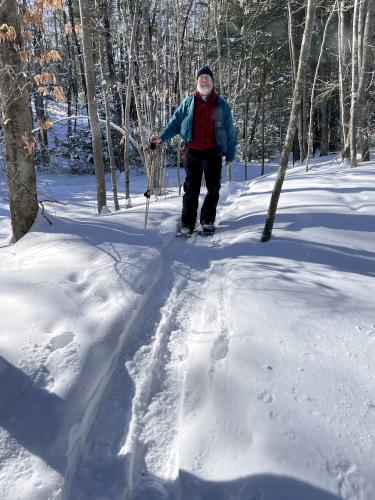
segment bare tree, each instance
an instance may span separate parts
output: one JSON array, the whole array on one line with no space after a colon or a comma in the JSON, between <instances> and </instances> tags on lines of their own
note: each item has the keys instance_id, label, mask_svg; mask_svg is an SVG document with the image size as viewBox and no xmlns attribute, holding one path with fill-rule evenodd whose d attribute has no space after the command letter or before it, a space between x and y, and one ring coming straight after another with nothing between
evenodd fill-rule
<instances>
[{"instance_id":1,"label":"bare tree","mask_svg":"<svg viewBox=\"0 0 375 500\"><path fill-rule=\"evenodd\" d=\"M16 0L0 0L0 97L2 109L4 139L5 143L5 159L8 184L13 241L19 240L30 228L36 217L38 208L34 162L34 152L35 142L32 133L32 121L28 98L28 83L22 61L23 48L24 44L21 34L18 16L18 8Z\"/></svg>"},{"instance_id":2,"label":"bare tree","mask_svg":"<svg viewBox=\"0 0 375 500\"><path fill-rule=\"evenodd\" d=\"M310 109L310 113L308 135L308 147L306 163L306 171L308 171L309 165L309 159L312 152L313 144L313 135L312 128L314 109L315 90L319 72L321 62L326 40L327 30L336 7L336 0L327 19L324 30L321 45L320 51L316 68L313 83L311 92Z\"/></svg>"},{"instance_id":3,"label":"bare tree","mask_svg":"<svg viewBox=\"0 0 375 500\"><path fill-rule=\"evenodd\" d=\"M349 158L350 154L349 135L350 105L350 85L349 78L350 56L350 24L351 18L349 0L339 0L339 12L338 35L339 86L340 98L341 126L342 134L343 158Z\"/></svg>"},{"instance_id":4,"label":"bare tree","mask_svg":"<svg viewBox=\"0 0 375 500\"><path fill-rule=\"evenodd\" d=\"M87 87L87 94L89 117L92 139L97 189L97 203L98 213L101 213L103 206L106 206L106 193L104 171L104 165L101 138L101 134L96 93L95 69L93 53L92 26L92 17L93 13L90 9L90 4L89 0L79 0L82 31L82 39L86 81ZM94 6L91 3L91 8Z\"/></svg>"},{"instance_id":5,"label":"bare tree","mask_svg":"<svg viewBox=\"0 0 375 500\"><path fill-rule=\"evenodd\" d=\"M357 154L356 140L357 120L358 83L358 26L359 12L363 7L364 3L359 0L355 0L354 5L353 21L352 40L352 73L351 96L351 105L350 112L349 133L350 155L350 167L357 167L356 153Z\"/></svg>"},{"instance_id":6,"label":"bare tree","mask_svg":"<svg viewBox=\"0 0 375 500\"><path fill-rule=\"evenodd\" d=\"M302 95L306 74L307 63L310 50L312 33L315 19L317 4L317 0L308 0L307 11L304 31L299 58L299 62L290 116L286 137L281 157L276 181L273 190L270 203L265 225L262 236L261 241L266 242L271 238L278 202L288 164L288 160L294 139L299 108L301 104Z\"/></svg>"},{"instance_id":7,"label":"bare tree","mask_svg":"<svg viewBox=\"0 0 375 500\"><path fill-rule=\"evenodd\" d=\"M103 37L100 37L98 46L99 52L99 61L101 78L102 82L104 106L105 110L106 132L107 141L110 165L111 177L112 190L114 199L114 206L116 211L120 210L118 196L115 161L113 149L110 120L109 97L108 85L105 80L104 69L104 42ZM109 71L111 78L111 84L114 80L113 69ZM96 7L99 15L99 9L96 1ZM105 22L105 16L103 16L103 22ZM110 62L109 65L110 68Z\"/></svg>"},{"instance_id":8,"label":"bare tree","mask_svg":"<svg viewBox=\"0 0 375 500\"><path fill-rule=\"evenodd\" d=\"M361 61L361 65L359 69L360 73L358 92L358 121L362 161L369 161L370 157L367 111L367 95L366 88L371 71L372 58L371 55L372 53L371 48L374 34L375 20L375 8L374 1L368 1L366 18L363 37L361 36L362 44L361 42L362 51L360 59Z\"/></svg>"},{"instance_id":9,"label":"bare tree","mask_svg":"<svg viewBox=\"0 0 375 500\"><path fill-rule=\"evenodd\" d=\"M134 53L137 30L139 11L139 0L135 0L133 23L129 48L129 59L128 82L126 97L126 102L124 126L125 130L124 151L125 186L126 209L131 207L130 191L130 174L129 151L129 138L130 132L129 128L130 124L130 108L131 94L133 85L134 63Z\"/></svg>"},{"instance_id":10,"label":"bare tree","mask_svg":"<svg viewBox=\"0 0 375 500\"><path fill-rule=\"evenodd\" d=\"M221 44L221 43L219 31L219 21L217 5L218 1L216 0L212 0L213 8L213 15L214 19L215 33L217 48L218 67L219 79L219 90L222 94L224 90L223 85L222 57Z\"/></svg>"}]
</instances>

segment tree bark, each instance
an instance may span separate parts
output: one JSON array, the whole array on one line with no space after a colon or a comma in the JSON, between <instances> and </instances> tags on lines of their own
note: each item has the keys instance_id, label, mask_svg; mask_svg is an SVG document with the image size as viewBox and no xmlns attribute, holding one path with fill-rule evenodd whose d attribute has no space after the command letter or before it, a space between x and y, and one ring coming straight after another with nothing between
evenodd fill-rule
<instances>
[{"instance_id":1,"label":"tree bark","mask_svg":"<svg viewBox=\"0 0 375 500\"><path fill-rule=\"evenodd\" d=\"M279 198L288 164L289 154L291 150L295 133L299 108L301 104L302 93L306 75L306 71L311 42L312 33L315 19L317 4L317 0L308 0L307 11L304 31L299 58L299 63L289 122L285 142L280 161L277 177L272 194L269 208L261 240L263 242L267 242L271 237Z\"/></svg>"},{"instance_id":2,"label":"tree bark","mask_svg":"<svg viewBox=\"0 0 375 500\"><path fill-rule=\"evenodd\" d=\"M366 88L371 70L372 59L371 54L371 49L373 38L375 23L375 6L373 0L368 2L367 12L362 43L362 48L360 74L358 92L358 119L360 142L362 161L370 161L368 124L367 113L367 97Z\"/></svg>"},{"instance_id":3,"label":"tree bark","mask_svg":"<svg viewBox=\"0 0 375 500\"><path fill-rule=\"evenodd\" d=\"M95 69L93 53L92 38L93 25L91 16L94 14L90 10L90 5L88 0L79 0L82 31L82 39L87 90L88 108L92 140L97 189L97 206L99 216L106 203L106 192L104 172L104 166L100 126L96 93Z\"/></svg>"},{"instance_id":4,"label":"tree bark","mask_svg":"<svg viewBox=\"0 0 375 500\"><path fill-rule=\"evenodd\" d=\"M103 23L105 44L102 48L102 64L107 63L107 68L110 85L108 92L108 104L109 102L109 97L112 96L113 108L113 119L114 123L120 126L121 124L121 101L119 92L117 86L117 74L114 59L114 53L112 39L111 19L110 12L110 0L100 0L100 7ZM115 130L112 134L114 139L114 156L119 162L121 157L121 149L120 144L121 138Z\"/></svg>"},{"instance_id":5,"label":"tree bark","mask_svg":"<svg viewBox=\"0 0 375 500\"><path fill-rule=\"evenodd\" d=\"M339 64L339 82L340 106L342 129L342 154L343 158L349 158L350 154L349 135L348 137L350 114L350 85L348 77L348 71L350 64L350 21L351 17L348 5L348 0L339 0L339 7L338 40Z\"/></svg>"},{"instance_id":6,"label":"tree bark","mask_svg":"<svg viewBox=\"0 0 375 500\"><path fill-rule=\"evenodd\" d=\"M314 109L315 90L318 77L323 54L327 34L327 30L332 17L336 6L336 1L333 7L326 22L321 43L320 51L316 68L311 92L310 108L310 112L308 134L308 147L306 163L306 171L308 171L309 165L309 160L312 152L313 146L313 133L312 129ZM322 103L320 107L321 109L321 124L322 122L321 133L323 139L323 132L324 134L324 145L327 151L328 150L328 142L327 119L326 104ZM321 146L321 155L323 155L322 148ZM326 150L323 154L327 154ZM323 140L320 142L323 143Z\"/></svg>"},{"instance_id":7,"label":"tree bark","mask_svg":"<svg viewBox=\"0 0 375 500\"><path fill-rule=\"evenodd\" d=\"M0 36L10 36L0 43L0 98L2 110L4 140L5 144L5 161L8 184L12 232L12 241L17 241L28 232L36 217L38 208L34 162L34 138L31 133L32 127L32 120L28 97L28 85L20 55L20 51L23 47L23 41L20 30L19 20L17 15L18 9L16 0L0 0Z\"/></svg>"},{"instance_id":8,"label":"tree bark","mask_svg":"<svg viewBox=\"0 0 375 500\"><path fill-rule=\"evenodd\" d=\"M349 132L350 154L350 165L352 168L357 166L357 158L356 160L357 150L356 144L357 136L357 116L358 94L358 21L360 13L360 0L355 0L354 6L352 40L352 73L351 96L351 104L350 113Z\"/></svg>"},{"instance_id":9,"label":"tree bark","mask_svg":"<svg viewBox=\"0 0 375 500\"><path fill-rule=\"evenodd\" d=\"M223 94L224 91L223 84L222 59L221 44L220 40L218 16L217 5L217 0L213 0L213 9L214 23L215 33L217 48L218 63L219 85L219 93Z\"/></svg>"},{"instance_id":10,"label":"tree bark","mask_svg":"<svg viewBox=\"0 0 375 500\"><path fill-rule=\"evenodd\" d=\"M73 4L73 0L67 0L68 11L69 15L70 24L72 32L72 36L77 53L79 66L80 66L81 74L82 85L87 103L87 86L86 82L84 64L83 60L81 47L78 40L75 23L74 17Z\"/></svg>"},{"instance_id":11,"label":"tree bark","mask_svg":"<svg viewBox=\"0 0 375 500\"><path fill-rule=\"evenodd\" d=\"M116 173L116 168L114 156L110 120L111 120L109 105L109 94L107 86L105 82L104 67L104 46L103 39L101 36L98 42L99 54L99 62L103 89L103 96L105 111L106 133L109 157L110 162L111 180L115 211L119 211L120 209L118 195ZM99 12L98 5L96 10Z\"/></svg>"},{"instance_id":12,"label":"tree bark","mask_svg":"<svg viewBox=\"0 0 375 500\"><path fill-rule=\"evenodd\" d=\"M46 116L44 102L44 96L34 89L34 99L36 115L38 124L40 127L38 134L39 145L40 155L41 162L45 165L50 165L50 159L48 151L48 131L42 128L42 124L46 121ZM33 41L34 49L34 57L41 59L42 55L42 34L40 30L36 27L34 33ZM38 74L42 73L42 68L40 63L35 63L35 73Z\"/></svg>"},{"instance_id":13,"label":"tree bark","mask_svg":"<svg viewBox=\"0 0 375 500\"><path fill-rule=\"evenodd\" d=\"M66 31L65 36L66 48L65 46L67 60L67 80L68 80L66 97L67 107L67 112L68 116L74 115L73 108L73 96L77 100L78 89L76 72L75 69L75 49L73 45L70 40L70 34ZM71 120L68 120L67 127L67 132L66 136L68 141L70 140L72 131L72 127ZM63 13L64 25L66 25L68 21L65 11Z\"/></svg>"},{"instance_id":14,"label":"tree bark","mask_svg":"<svg viewBox=\"0 0 375 500\"><path fill-rule=\"evenodd\" d=\"M139 0L135 0L133 23L129 51L129 59L128 82L126 97L125 118L124 126L125 130L124 153L125 186L126 209L131 207L130 192L130 171L129 156L130 112L131 91L132 91L134 67L134 52L139 12Z\"/></svg>"}]
</instances>

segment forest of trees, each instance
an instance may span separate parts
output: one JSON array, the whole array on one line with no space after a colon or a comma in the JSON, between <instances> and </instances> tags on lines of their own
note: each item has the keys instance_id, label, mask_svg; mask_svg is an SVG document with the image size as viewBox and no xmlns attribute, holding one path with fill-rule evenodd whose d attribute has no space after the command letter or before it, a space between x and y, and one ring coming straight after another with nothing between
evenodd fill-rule
<instances>
[{"instance_id":1,"label":"forest of trees","mask_svg":"<svg viewBox=\"0 0 375 500\"><path fill-rule=\"evenodd\" d=\"M0 65L1 139L5 144L5 161L14 241L19 239L31 226L38 209L35 169L51 169L62 154L78 174L77 157L86 158L91 155L96 174L98 214L106 204L105 172L110 170L116 209L120 209L116 189L125 191L126 204L130 207L131 165L139 164L149 171L151 154L148 139L151 133L159 133L182 98L194 90L196 70L206 63L213 69L216 89L231 105L238 136L237 159L245 163L244 176L251 161L264 162L276 156L280 158L278 191L281 187L290 150L295 160L308 160L314 154L338 153L352 168L357 165L357 152L364 162L370 159L371 138L374 133L374 42L375 8L373 0L141 0L0 0ZM156 154L156 161L164 161L161 155L167 155L167 163L174 166L178 161L178 138ZM64 136L51 142L52 130L64 122ZM125 186L116 186L115 171L119 169L125 171ZM89 117L89 126L83 130L76 122L82 116ZM263 236L265 242L271 234L269 227ZM274 193L274 210L277 204L278 194ZM271 228L273 216L269 213Z\"/></svg>"}]
</instances>

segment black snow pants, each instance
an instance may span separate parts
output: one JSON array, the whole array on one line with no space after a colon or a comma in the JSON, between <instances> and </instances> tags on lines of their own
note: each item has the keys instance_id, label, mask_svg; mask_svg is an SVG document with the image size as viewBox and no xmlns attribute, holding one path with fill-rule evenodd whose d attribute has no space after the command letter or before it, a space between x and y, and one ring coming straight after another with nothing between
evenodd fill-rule
<instances>
[{"instance_id":1,"label":"black snow pants","mask_svg":"<svg viewBox=\"0 0 375 500\"><path fill-rule=\"evenodd\" d=\"M221 185L222 156L217 152L216 148L202 151L187 148L184 158L184 164L186 175L184 186L183 206L181 220L182 225L194 229L196 221L203 171L204 173L207 190L207 194L202 205L200 215L200 224L212 224L215 222L216 210L219 199L219 193Z\"/></svg>"}]
</instances>

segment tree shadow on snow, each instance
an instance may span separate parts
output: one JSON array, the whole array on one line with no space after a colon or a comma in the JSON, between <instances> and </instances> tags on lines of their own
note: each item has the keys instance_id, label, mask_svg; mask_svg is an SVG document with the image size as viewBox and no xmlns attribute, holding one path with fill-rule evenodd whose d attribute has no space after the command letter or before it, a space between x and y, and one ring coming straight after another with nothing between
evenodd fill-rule
<instances>
[{"instance_id":1,"label":"tree shadow on snow","mask_svg":"<svg viewBox=\"0 0 375 500\"><path fill-rule=\"evenodd\" d=\"M31 453L38 456L59 473L63 474L66 466L66 460L65 445L59 441L59 433L61 421L64 415L64 403L61 398L36 385L30 377L7 361L4 357L0 356L0 426L6 430L12 438Z\"/></svg>"},{"instance_id":2,"label":"tree shadow on snow","mask_svg":"<svg viewBox=\"0 0 375 500\"><path fill-rule=\"evenodd\" d=\"M260 243L261 234L265 219L263 215L250 215L236 219L227 219L221 223L213 241L207 248L207 258L211 260L247 256L265 256L286 259L293 261L319 264L327 266L339 272L347 272L371 276L375 275L375 252L368 251L329 242L310 241L298 234L301 230L315 227L351 231L362 231L368 233L373 233L373 216L324 213L287 214L283 213L276 216L276 224L282 224L283 228L274 227L272 239L266 243ZM208 265L202 261L204 246L198 245L193 249L200 254L199 260L203 266ZM231 236L226 242L226 233ZM290 237L290 230L296 234Z\"/></svg>"},{"instance_id":3,"label":"tree shadow on snow","mask_svg":"<svg viewBox=\"0 0 375 500\"><path fill-rule=\"evenodd\" d=\"M261 474L225 481L209 481L180 469L178 478L173 482L165 482L154 476L148 475L142 480L134 491L128 494L127 500L255 500L342 500L342 497L303 481L291 477L272 474Z\"/></svg>"},{"instance_id":4,"label":"tree shadow on snow","mask_svg":"<svg viewBox=\"0 0 375 500\"><path fill-rule=\"evenodd\" d=\"M290 477L270 474L260 474L230 481L205 481L185 471L180 471L178 481L178 496L179 500L227 500L231 499L246 500L338 500L340 497L305 482Z\"/></svg>"}]
</instances>

